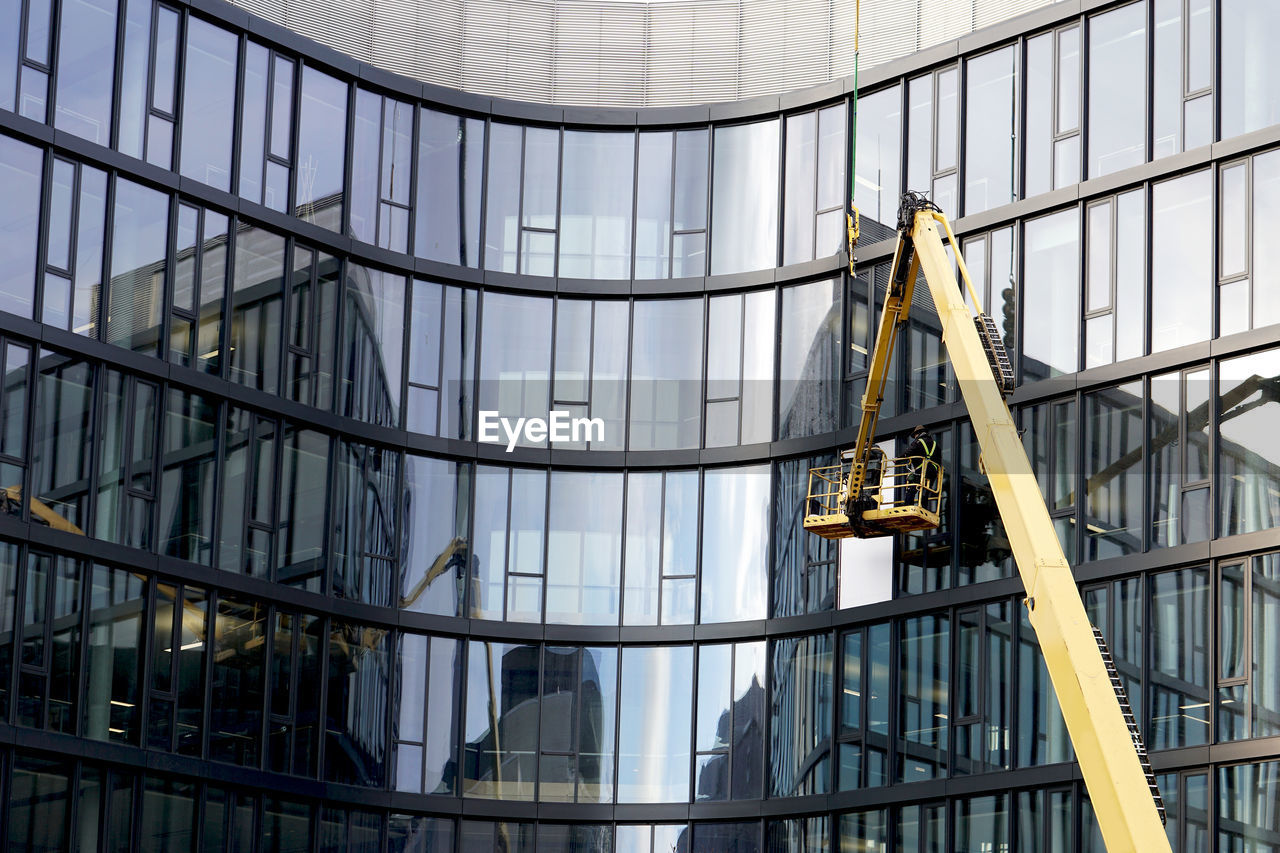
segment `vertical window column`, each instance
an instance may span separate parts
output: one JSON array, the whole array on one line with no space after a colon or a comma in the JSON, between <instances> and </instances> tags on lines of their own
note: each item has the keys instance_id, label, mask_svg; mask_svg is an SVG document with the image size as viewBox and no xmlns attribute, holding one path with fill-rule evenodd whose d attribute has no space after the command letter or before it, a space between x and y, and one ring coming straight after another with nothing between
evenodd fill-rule
<instances>
[{"instance_id":1,"label":"vertical window column","mask_svg":"<svg viewBox=\"0 0 1280 853\"><path fill-rule=\"evenodd\" d=\"M1025 198L1074 184L1080 180L1081 142L1080 126L1082 73L1080 25L1074 24L1026 40L1027 61L1025 152Z\"/></svg>"},{"instance_id":2,"label":"vertical window column","mask_svg":"<svg viewBox=\"0 0 1280 853\"><path fill-rule=\"evenodd\" d=\"M117 145L119 151L165 169L173 168L174 127L177 119L177 60L179 48L180 17L177 11L149 0L126 0L123 55L120 86L121 98Z\"/></svg>"},{"instance_id":3,"label":"vertical window column","mask_svg":"<svg viewBox=\"0 0 1280 853\"><path fill-rule=\"evenodd\" d=\"M406 252L408 248L413 127L413 109L410 104L381 96L363 89L356 90L352 159L351 196L348 214L350 231L356 239L398 252Z\"/></svg>"},{"instance_id":4,"label":"vertical window column","mask_svg":"<svg viewBox=\"0 0 1280 853\"><path fill-rule=\"evenodd\" d=\"M220 213L179 203L178 223L174 256L175 269L170 309L169 361L183 366L195 368L214 375L220 375L223 363L222 320L228 268L228 218Z\"/></svg>"},{"instance_id":5,"label":"vertical window column","mask_svg":"<svg viewBox=\"0 0 1280 853\"><path fill-rule=\"evenodd\" d=\"M786 120L786 144L783 235L783 264L791 264L836 254L844 245L844 226L846 107L841 103L818 111L789 116Z\"/></svg>"},{"instance_id":6,"label":"vertical window column","mask_svg":"<svg viewBox=\"0 0 1280 853\"><path fill-rule=\"evenodd\" d=\"M1153 139L1153 159L1203 146L1213 141L1214 100L1213 91L1214 65L1213 29L1214 5L1210 0L1153 0L1154 38L1152 67L1153 105L1152 129ZM1232 44L1227 49L1234 52L1239 46Z\"/></svg>"},{"instance_id":7,"label":"vertical window column","mask_svg":"<svg viewBox=\"0 0 1280 853\"><path fill-rule=\"evenodd\" d=\"M926 193L944 212L957 213L958 187L959 70L951 66L911 80L908 86L907 189Z\"/></svg>"},{"instance_id":8,"label":"vertical window column","mask_svg":"<svg viewBox=\"0 0 1280 853\"><path fill-rule=\"evenodd\" d=\"M289 185L292 175L292 145L295 66L294 60L249 41L246 46L242 87L243 104L240 130L239 177L239 193L241 197L280 212L287 211L289 200Z\"/></svg>"}]
</instances>

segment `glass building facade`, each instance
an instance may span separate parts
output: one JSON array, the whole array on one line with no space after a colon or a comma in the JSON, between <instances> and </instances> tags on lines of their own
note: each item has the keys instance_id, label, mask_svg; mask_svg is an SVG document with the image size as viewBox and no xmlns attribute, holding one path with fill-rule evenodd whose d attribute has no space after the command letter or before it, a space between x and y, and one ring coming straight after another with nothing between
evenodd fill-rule
<instances>
[{"instance_id":1,"label":"glass building facade","mask_svg":"<svg viewBox=\"0 0 1280 853\"><path fill-rule=\"evenodd\" d=\"M1010 403L1091 617L1106 635L1150 748L1177 852L1280 850L1280 264L1265 230L1280 202L1280 89L1266 55L1280 39L1280 14L1262 0L1066 1L864 74L856 124L842 85L744 103L634 111L559 108L458 94L365 66L215 0L0 0L0 661L0 842L8 851L520 851L524 853L944 853L1103 850L930 305L920 304L901 339L880 438L890 444L922 422L937 436L948 474L940 529L891 540L824 542L801 529L807 471L852 442L902 189L927 190L952 216L981 299L1004 326L1021 382ZM479 412L540 417L553 408L601 420L605 430L559 445L528 435L513 448L480 441ZM840 253L851 176L864 219L856 276Z\"/></svg>"}]
</instances>

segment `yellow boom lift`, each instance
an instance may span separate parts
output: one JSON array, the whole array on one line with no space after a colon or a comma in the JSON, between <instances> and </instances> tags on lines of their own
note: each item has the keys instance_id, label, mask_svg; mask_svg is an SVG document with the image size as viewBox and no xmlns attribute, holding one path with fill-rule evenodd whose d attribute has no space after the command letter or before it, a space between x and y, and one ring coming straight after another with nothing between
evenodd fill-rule
<instances>
[{"instance_id":1,"label":"yellow boom lift","mask_svg":"<svg viewBox=\"0 0 1280 853\"><path fill-rule=\"evenodd\" d=\"M1005 399L1014 387L1013 371L994 322L982 312L959 248L945 216L919 194L906 193L899 208L898 241L871 362L856 445L834 466L811 469L804 527L825 538L872 537L937 527L943 470L936 462L920 457L890 458L875 447L874 438L894 344L908 317L918 273L922 271L941 322L943 339L981 448L980 467L987 476L1026 592L1025 602L1109 853L1169 853L1164 809L1140 734L1102 635L1090 622ZM945 234L974 307L967 305L942 242Z\"/></svg>"}]
</instances>

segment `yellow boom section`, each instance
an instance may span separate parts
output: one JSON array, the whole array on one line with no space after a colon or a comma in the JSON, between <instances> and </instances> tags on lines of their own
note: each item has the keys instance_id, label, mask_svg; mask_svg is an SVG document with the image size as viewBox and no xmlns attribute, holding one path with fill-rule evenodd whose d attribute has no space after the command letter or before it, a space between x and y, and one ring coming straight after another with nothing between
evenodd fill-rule
<instances>
[{"instance_id":1,"label":"yellow boom section","mask_svg":"<svg viewBox=\"0 0 1280 853\"><path fill-rule=\"evenodd\" d=\"M1100 648L1012 418L1002 396L939 233L940 224L959 259L960 254L944 217L935 211L919 210L900 240L899 253L912 241L915 252L909 268L904 303L908 307L916 271L922 269L941 321L943 338L982 452L982 459L1027 595L1030 620L1038 638L1108 852L1168 853L1170 848L1136 740L1126 720ZM869 379L868 391L883 384L882 376ZM859 447L874 435L859 433ZM967 271L960 260L960 270L969 286ZM868 413L864 408L863 429L867 428Z\"/></svg>"}]
</instances>

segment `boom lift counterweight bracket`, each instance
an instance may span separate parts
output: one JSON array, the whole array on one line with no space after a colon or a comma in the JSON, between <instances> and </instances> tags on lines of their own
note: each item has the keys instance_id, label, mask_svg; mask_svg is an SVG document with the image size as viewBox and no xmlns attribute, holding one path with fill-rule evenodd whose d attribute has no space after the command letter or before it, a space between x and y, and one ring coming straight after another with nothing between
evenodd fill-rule
<instances>
[{"instance_id":1,"label":"boom lift counterweight bracket","mask_svg":"<svg viewBox=\"0 0 1280 853\"><path fill-rule=\"evenodd\" d=\"M1170 853L1159 792L1113 660L1096 630L1091 626L1070 567L1005 400L1013 388L1013 368L995 324L981 310L955 236L938 207L918 193L906 193L899 205L898 243L868 371L857 440L836 465L811 469L803 527L827 539L863 538L938 528L943 470L934 459L918 456L890 457L875 445L876 429L897 337L907 322L919 272L933 299L944 345L957 376L996 507L1027 594L1026 605L1109 853Z\"/></svg>"}]
</instances>

